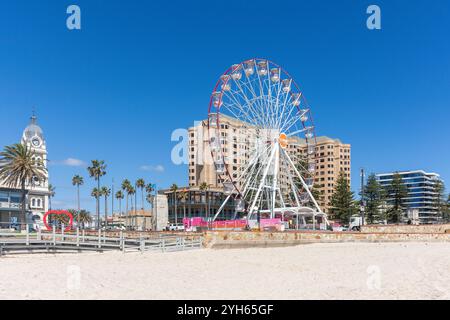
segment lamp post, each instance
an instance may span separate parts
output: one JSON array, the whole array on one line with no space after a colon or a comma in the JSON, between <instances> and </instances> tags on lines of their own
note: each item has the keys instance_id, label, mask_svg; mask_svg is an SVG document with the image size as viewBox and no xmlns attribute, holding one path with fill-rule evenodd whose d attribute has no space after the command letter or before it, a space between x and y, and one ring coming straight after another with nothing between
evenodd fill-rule
<instances>
[{"instance_id":1,"label":"lamp post","mask_svg":"<svg viewBox=\"0 0 450 320\"><path fill-rule=\"evenodd\" d=\"M360 174L361 180L361 200L360 205L361 221L361 225L364 226L365 222L365 210L364 195L365 197L364 189L364 185L365 173L364 168L361 168Z\"/></svg>"}]
</instances>

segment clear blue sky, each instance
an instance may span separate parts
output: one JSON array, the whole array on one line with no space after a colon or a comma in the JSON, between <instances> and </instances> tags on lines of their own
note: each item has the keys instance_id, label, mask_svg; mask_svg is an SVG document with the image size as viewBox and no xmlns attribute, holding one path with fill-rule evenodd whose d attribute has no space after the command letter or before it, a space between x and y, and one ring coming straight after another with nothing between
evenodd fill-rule
<instances>
[{"instance_id":1,"label":"clear blue sky","mask_svg":"<svg viewBox=\"0 0 450 320\"><path fill-rule=\"evenodd\" d=\"M450 42L450 2L446 0L419 1L360 1L352 0L330 1L182 1L18 0L2 2L0 13L0 147L17 142L35 106L48 143L49 157L55 163L50 167L51 181L57 189L54 207L75 207L75 189L70 185L73 174L83 174L88 182L82 192L84 206L92 210L94 206L89 194L93 184L87 176L85 168L62 165L65 159L72 158L88 162L92 159L104 159L108 165L107 181L141 177L165 187L175 182L182 186L187 183L187 167L173 165L170 160L171 132L177 128L185 128L206 117L210 93L219 75L232 64L253 57L265 57L283 66L300 84L312 108L318 134L338 138L352 145L353 189L358 190L358 169L363 166L370 172L416 169L438 172L450 184ZM69 31L66 27L66 7L71 4L80 5L82 13L82 31ZM366 27L366 8L371 4L380 5L382 13L382 31L369 31ZM140 170L143 165L151 167L164 166L165 172Z\"/></svg>"}]
</instances>

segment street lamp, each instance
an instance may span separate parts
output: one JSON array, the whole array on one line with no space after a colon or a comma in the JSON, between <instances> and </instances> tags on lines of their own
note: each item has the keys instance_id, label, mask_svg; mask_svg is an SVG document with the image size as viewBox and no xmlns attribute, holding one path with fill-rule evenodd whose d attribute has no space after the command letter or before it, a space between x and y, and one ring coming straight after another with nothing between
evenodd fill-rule
<instances>
[{"instance_id":1,"label":"street lamp","mask_svg":"<svg viewBox=\"0 0 450 320\"><path fill-rule=\"evenodd\" d=\"M364 185L365 173L364 168L361 168L360 174L361 180L361 200L360 205L361 221L361 225L364 226L365 224L365 205L364 196L365 198L364 189Z\"/></svg>"}]
</instances>

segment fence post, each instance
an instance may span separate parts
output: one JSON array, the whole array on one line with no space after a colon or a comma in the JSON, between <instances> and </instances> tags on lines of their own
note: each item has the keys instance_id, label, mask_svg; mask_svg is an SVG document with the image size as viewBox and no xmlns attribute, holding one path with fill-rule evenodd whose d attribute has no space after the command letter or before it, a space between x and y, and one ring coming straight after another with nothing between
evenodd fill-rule
<instances>
[{"instance_id":1,"label":"fence post","mask_svg":"<svg viewBox=\"0 0 450 320\"><path fill-rule=\"evenodd\" d=\"M41 229L38 225L37 236L38 237L36 237L38 241L41 241Z\"/></svg>"},{"instance_id":2,"label":"fence post","mask_svg":"<svg viewBox=\"0 0 450 320\"><path fill-rule=\"evenodd\" d=\"M61 241L64 242L64 235L65 227L64 223L62 224L61 225Z\"/></svg>"},{"instance_id":3,"label":"fence post","mask_svg":"<svg viewBox=\"0 0 450 320\"><path fill-rule=\"evenodd\" d=\"M28 246L30 244L29 233L29 227L27 223L26 226L26 245Z\"/></svg>"},{"instance_id":4,"label":"fence post","mask_svg":"<svg viewBox=\"0 0 450 320\"><path fill-rule=\"evenodd\" d=\"M165 238L163 238L162 241L162 251L165 252L166 251L165 248Z\"/></svg>"},{"instance_id":5,"label":"fence post","mask_svg":"<svg viewBox=\"0 0 450 320\"><path fill-rule=\"evenodd\" d=\"M77 225L76 234L76 244L78 248L80 245L79 231L79 227Z\"/></svg>"},{"instance_id":6,"label":"fence post","mask_svg":"<svg viewBox=\"0 0 450 320\"><path fill-rule=\"evenodd\" d=\"M143 253L145 248L145 243L143 238L142 237L141 235L140 240L140 249L141 253Z\"/></svg>"},{"instance_id":7,"label":"fence post","mask_svg":"<svg viewBox=\"0 0 450 320\"><path fill-rule=\"evenodd\" d=\"M120 234L120 249L123 253L124 251L124 239L123 232L121 229Z\"/></svg>"},{"instance_id":8,"label":"fence post","mask_svg":"<svg viewBox=\"0 0 450 320\"><path fill-rule=\"evenodd\" d=\"M82 232L82 242L85 242L85 229L83 229Z\"/></svg>"},{"instance_id":9,"label":"fence post","mask_svg":"<svg viewBox=\"0 0 450 320\"><path fill-rule=\"evenodd\" d=\"M99 228L98 233L98 247L100 250L101 246L101 231Z\"/></svg>"},{"instance_id":10,"label":"fence post","mask_svg":"<svg viewBox=\"0 0 450 320\"><path fill-rule=\"evenodd\" d=\"M53 227L53 245L56 246L56 227L55 225L51 226Z\"/></svg>"}]
</instances>

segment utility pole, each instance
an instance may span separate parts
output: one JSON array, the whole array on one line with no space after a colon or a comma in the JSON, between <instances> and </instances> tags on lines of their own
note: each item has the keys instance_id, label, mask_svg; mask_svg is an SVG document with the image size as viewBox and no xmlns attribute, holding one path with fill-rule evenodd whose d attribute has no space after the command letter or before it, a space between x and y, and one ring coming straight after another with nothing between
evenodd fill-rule
<instances>
[{"instance_id":1,"label":"utility pole","mask_svg":"<svg viewBox=\"0 0 450 320\"><path fill-rule=\"evenodd\" d=\"M365 223L365 210L364 195L365 197L364 190L365 189L364 187L365 173L364 168L361 168L361 174L360 172L361 178L361 201L360 205L361 219L361 224L364 225Z\"/></svg>"}]
</instances>

